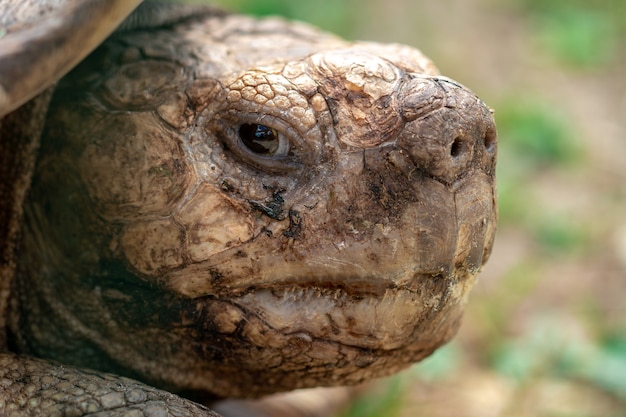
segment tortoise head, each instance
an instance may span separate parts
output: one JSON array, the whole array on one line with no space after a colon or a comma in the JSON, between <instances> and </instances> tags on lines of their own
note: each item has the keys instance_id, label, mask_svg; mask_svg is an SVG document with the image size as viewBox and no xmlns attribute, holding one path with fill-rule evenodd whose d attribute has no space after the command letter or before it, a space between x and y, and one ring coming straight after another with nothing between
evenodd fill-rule
<instances>
[{"instance_id":1,"label":"tortoise head","mask_svg":"<svg viewBox=\"0 0 626 417\"><path fill-rule=\"evenodd\" d=\"M251 396L298 387L352 383L392 373L430 354L455 334L470 288L491 250L496 222L495 181L496 131L491 111L470 90L438 74L432 63L417 51L404 46L345 42L303 26L276 20L253 21L238 17L211 17L152 32L137 31L116 35L58 87L49 116L36 178L27 208L23 255L20 262L21 300L37 300L38 309L22 308L14 330L22 349L70 362L125 373L173 390L200 390L222 395Z\"/></svg>"}]
</instances>

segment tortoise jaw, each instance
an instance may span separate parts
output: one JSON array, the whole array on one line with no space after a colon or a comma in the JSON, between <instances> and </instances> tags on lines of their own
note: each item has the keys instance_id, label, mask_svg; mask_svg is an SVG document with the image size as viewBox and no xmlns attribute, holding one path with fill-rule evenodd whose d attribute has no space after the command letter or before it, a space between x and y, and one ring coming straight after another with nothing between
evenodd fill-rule
<instances>
[{"instance_id":1,"label":"tortoise jaw","mask_svg":"<svg viewBox=\"0 0 626 417\"><path fill-rule=\"evenodd\" d=\"M232 304L241 309L260 318L268 326L286 337L295 335L303 339L316 339L344 345L376 350L380 349L387 350L396 349L411 343L417 319L429 308L418 295L406 290L387 290L382 297L374 296L351 296L340 289L330 290L326 289L301 287L279 291L264 289L231 299Z\"/></svg>"},{"instance_id":2,"label":"tortoise jaw","mask_svg":"<svg viewBox=\"0 0 626 417\"><path fill-rule=\"evenodd\" d=\"M428 338L422 331L423 320L427 317L450 326L457 318L457 314L448 314L451 309L461 310L466 301L467 295L474 283L476 273L467 276L433 277L420 276L419 290L389 287L369 293L359 290L351 293L343 288L322 288L318 286L288 286L277 289L257 289L240 296L227 298L229 302L249 315L255 315L268 327L285 337L296 336L305 340L314 339L364 349L389 351L422 342L422 338Z\"/></svg>"},{"instance_id":3,"label":"tortoise jaw","mask_svg":"<svg viewBox=\"0 0 626 417\"><path fill-rule=\"evenodd\" d=\"M313 262L313 267L298 266L299 273L289 269L289 264L275 265L275 277L252 277L246 284L230 282L227 276L222 277L225 282L220 284L215 268L204 274L212 283L212 287L201 292L196 288L178 286L179 295L205 305L216 303L229 306L230 313L224 314L220 311L207 318L216 333L229 334L235 330L250 343L260 347L268 341L258 335L270 332L287 343L295 336L302 344L314 340L362 349L388 351L422 343L432 337L423 327L432 320L447 328L454 327L478 271L458 268L449 271L415 272L416 266L408 262L387 274L347 273L345 265L343 273L332 273ZM206 318L198 318L197 328L204 328ZM186 276L191 279L199 275L187 272ZM262 270L269 270L265 264ZM178 277L178 284L184 281Z\"/></svg>"}]
</instances>

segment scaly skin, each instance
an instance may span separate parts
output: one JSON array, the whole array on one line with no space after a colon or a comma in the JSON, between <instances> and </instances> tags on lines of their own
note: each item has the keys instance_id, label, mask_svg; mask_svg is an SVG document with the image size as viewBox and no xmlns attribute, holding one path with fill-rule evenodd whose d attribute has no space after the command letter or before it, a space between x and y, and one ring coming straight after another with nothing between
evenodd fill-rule
<instances>
[{"instance_id":1,"label":"scaly skin","mask_svg":"<svg viewBox=\"0 0 626 417\"><path fill-rule=\"evenodd\" d=\"M346 42L306 26L278 20L208 14L157 30L118 33L58 85L47 119L38 166L25 213L22 244L9 315L11 348L18 352L132 377L169 391L197 395L254 397L277 391L321 385L353 384L395 372L426 356L455 335L469 290L492 247L496 221L495 194L496 130L490 110L466 88L438 74L431 62L416 50L404 46ZM262 146L246 132L251 128L271 133L269 141ZM7 360L19 368L19 356L6 356Z\"/></svg>"},{"instance_id":2,"label":"scaly skin","mask_svg":"<svg viewBox=\"0 0 626 417\"><path fill-rule=\"evenodd\" d=\"M57 365L40 359L17 357L11 354L0 354L0 415L7 417L20 417L26 415L34 415L50 417L59 416L154 417L168 416L187 417L219 417L214 413L202 406L169 393L145 385L129 379L99 372L75 369L71 367Z\"/></svg>"}]
</instances>

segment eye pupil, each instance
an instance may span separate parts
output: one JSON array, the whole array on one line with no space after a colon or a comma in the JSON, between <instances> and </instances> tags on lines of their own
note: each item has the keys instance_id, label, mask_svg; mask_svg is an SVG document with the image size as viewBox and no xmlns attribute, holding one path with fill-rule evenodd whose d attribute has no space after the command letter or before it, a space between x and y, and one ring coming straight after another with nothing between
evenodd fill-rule
<instances>
[{"instance_id":1,"label":"eye pupil","mask_svg":"<svg viewBox=\"0 0 626 417\"><path fill-rule=\"evenodd\" d=\"M272 155L279 149L279 136L276 130L267 126L259 124L241 124L239 131L239 136L244 145L251 151L257 154L266 155Z\"/></svg>"}]
</instances>

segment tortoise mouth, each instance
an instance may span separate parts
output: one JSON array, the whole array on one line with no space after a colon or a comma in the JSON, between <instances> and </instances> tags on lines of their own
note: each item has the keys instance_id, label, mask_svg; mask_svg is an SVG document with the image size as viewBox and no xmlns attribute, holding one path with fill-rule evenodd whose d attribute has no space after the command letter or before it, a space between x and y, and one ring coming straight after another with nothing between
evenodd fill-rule
<instances>
[{"instance_id":1,"label":"tortoise mouth","mask_svg":"<svg viewBox=\"0 0 626 417\"><path fill-rule=\"evenodd\" d=\"M382 297L386 292L399 290L398 285L390 279L373 276L329 274L313 277L307 277L289 276L281 278L276 278L270 282L266 282L256 285L225 288L216 288L216 298L233 296L244 297L254 293L267 291L278 297L284 297L288 295L303 294L309 292L316 292L318 297L351 298L357 300L368 297ZM416 289L402 287L409 291L416 291Z\"/></svg>"},{"instance_id":2,"label":"tortoise mouth","mask_svg":"<svg viewBox=\"0 0 626 417\"><path fill-rule=\"evenodd\" d=\"M295 336L304 340L321 339L345 345L371 349L394 349L407 344L410 340L413 327L425 306L416 294L405 290L388 290L381 296L361 294L357 296L349 294L339 287L334 289L297 287L290 289L274 290L262 289L231 300L234 305L258 317L269 327L286 336Z\"/></svg>"},{"instance_id":3,"label":"tortoise mouth","mask_svg":"<svg viewBox=\"0 0 626 417\"><path fill-rule=\"evenodd\" d=\"M415 343L420 336L420 325L426 320L449 306L459 304L471 287L471 283L460 283L457 279L440 277L434 280L431 276L428 283L422 282L419 290L391 285L388 281L385 285L346 285L326 284L322 286L313 284L282 285L278 288L255 288L244 293L217 298L228 303L231 307L237 310L237 314L227 314L215 319L220 328L238 328L242 319L253 317L264 328L288 338L297 338L304 342L319 340L347 346L375 350L393 350Z\"/></svg>"}]
</instances>

